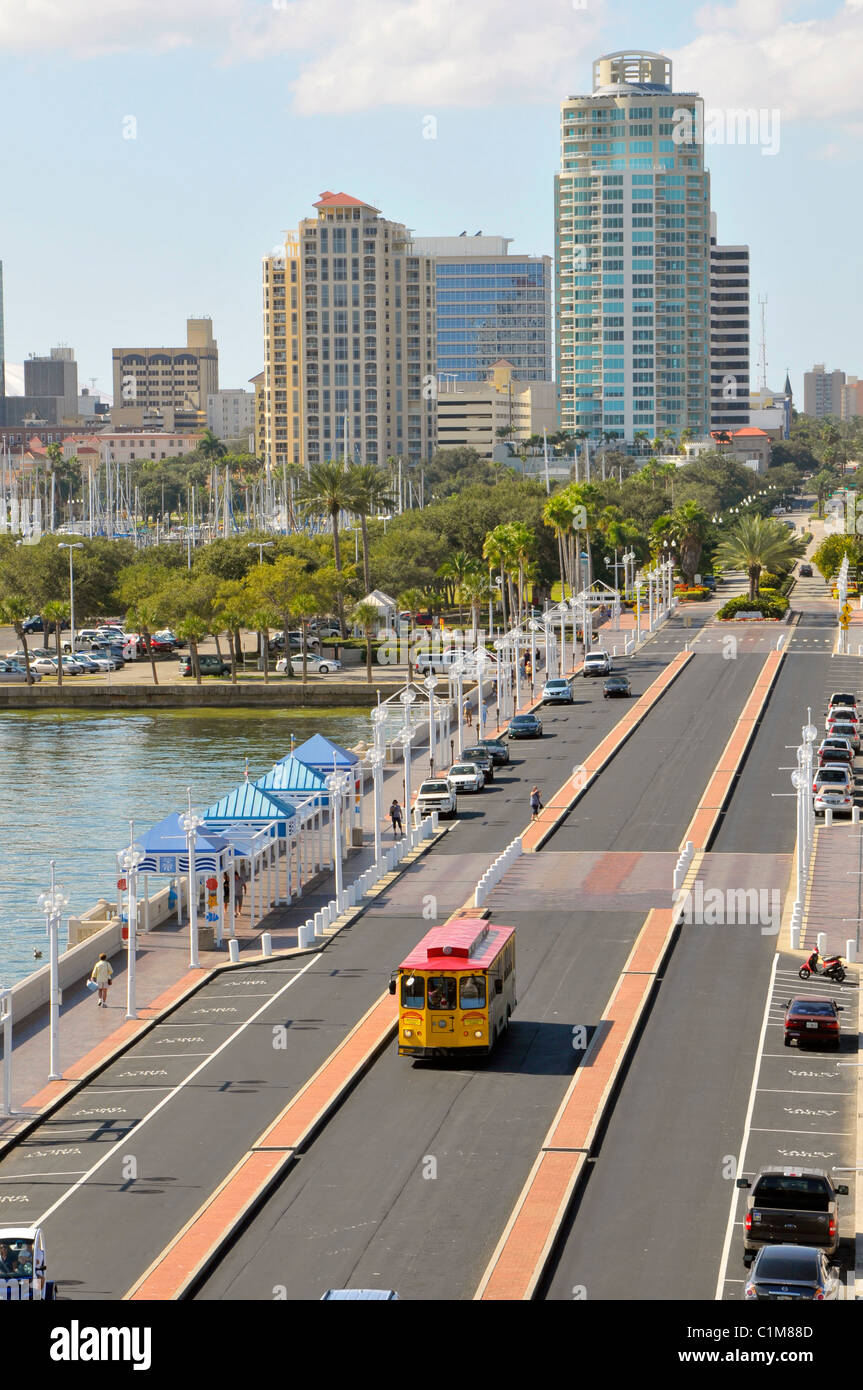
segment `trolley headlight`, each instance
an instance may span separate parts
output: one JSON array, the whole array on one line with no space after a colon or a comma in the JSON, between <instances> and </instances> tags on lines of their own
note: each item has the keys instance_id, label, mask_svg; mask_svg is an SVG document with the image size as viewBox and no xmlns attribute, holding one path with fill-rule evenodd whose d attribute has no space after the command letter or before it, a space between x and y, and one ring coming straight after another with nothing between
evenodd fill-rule
<instances>
[{"instance_id":1,"label":"trolley headlight","mask_svg":"<svg viewBox=\"0 0 863 1390\"><path fill-rule=\"evenodd\" d=\"M412 1030L405 1027L404 1032L404 1036L408 1038L412 1036Z\"/></svg>"},{"instance_id":2,"label":"trolley headlight","mask_svg":"<svg viewBox=\"0 0 863 1390\"><path fill-rule=\"evenodd\" d=\"M475 1032L475 1037L480 1038L481 1038L482 1034L481 1030L477 1029Z\"/></svg>"}]
</instances>

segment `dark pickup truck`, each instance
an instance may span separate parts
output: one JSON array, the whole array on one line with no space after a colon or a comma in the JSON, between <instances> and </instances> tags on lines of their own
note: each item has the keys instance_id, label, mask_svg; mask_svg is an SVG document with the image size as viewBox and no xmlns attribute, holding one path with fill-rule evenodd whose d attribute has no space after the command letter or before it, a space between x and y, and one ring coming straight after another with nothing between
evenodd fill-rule
<instances>
[{"instance_id":1,"label":"dark pickup truck","mask_svg":"<svg viewBox=\"0 0 863 1390\"><path fill-rule=\"evenodd\" d=\"M825 1171L818 1169L796 1169L764 1168L752 1179L738 1178L736 1186L749 1191L744 1222L744 1263L749 1264L757 1251L765 1245L785 1244L816 1247L834 1255L839 1245L839 1217L837 1197L849 1194L847 1185L834 1185Z\"/></svg>"}]
</instances>

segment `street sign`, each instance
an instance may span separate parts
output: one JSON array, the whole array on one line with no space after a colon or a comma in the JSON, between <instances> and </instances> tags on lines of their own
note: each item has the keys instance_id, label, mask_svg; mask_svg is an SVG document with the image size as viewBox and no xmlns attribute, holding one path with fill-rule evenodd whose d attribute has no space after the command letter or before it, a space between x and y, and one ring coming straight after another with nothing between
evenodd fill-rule
<instances>
[{"instance_id":1,"label":"street sign","mask_svg":"<svg viewBox=\"0 0 863 1390\"><path fill-rule=\"evenodd\" d=\"M850 620L852 610L850 605L846 602L842 606L839 611L840 621L844 621L845 625L847 626Z\"/></svg>"}]
</instances>

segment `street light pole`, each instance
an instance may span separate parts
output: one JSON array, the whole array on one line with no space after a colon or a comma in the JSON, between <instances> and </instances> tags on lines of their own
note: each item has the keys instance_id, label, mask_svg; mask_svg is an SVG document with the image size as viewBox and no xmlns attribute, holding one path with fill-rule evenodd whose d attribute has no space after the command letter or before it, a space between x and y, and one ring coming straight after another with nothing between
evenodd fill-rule
<instances>
[{"instance_id":1,"label":"street light pole","mask_svg":"<svg viewBox=\"0 0 863 1390\"><path fill-rule=\"evenodd\" d=\"M335 900L338 914L342 912L344 904L341 828L341 801L343 788L347 779L335 771L326 778L326 783L330 796L334 845Z\"/></svg>"},{"instance_id":2,"label":"street light pole","mask_svg":"<svg viewBox=\"0 0 863 1390\"><path fill-rule=\"evenodd\" d=\"M70 649L73 656L75 652L75 621L74 598L73 551L83 547L83 543L58 543L58 549L67 549L69 553L70 612L70 626L71 630L70 641Z\"/></svg>"},{"instance_id":3,"label":"street light pole","mask_svg":"<svg viewBox=\"0 0 863 1390\"><path fill-rule=\"evenodd\" d=\"M180 818L180 825L186 836L188 859L189 922L190 940L190 968L195 969L199 968L198 918L197 913L197 877L195 856L197 832L204 822L193 812L191 804L191 789L187 789L189 811Z\"/></svg>"},{"instance_id":4,"label":"street light pole","mask_svg":"<svg viewBox=\"0 0 863 1390\"><path fill-rule=\"evenodd\" d=\"M49 1080L61 1079L59 1056L59 948L58 944L59 926L62 913L69 900L65 890L55 883L55 862L52 858L50 862L51 876L51 887L49 891L38 896L38 902L47 919L47 933L49 937L50 959L49 1052Z\"/></svg>"},{"instance_id":5,"label":"street light pole","mask_svg":"<svg viewBox=\"0 0 863 1390\"><path fill-rule=\"evenodd\" d=\"M438 684L438 679L434 674L429 674L424 682L424 686L429 695L429 757L430 777L434 777L437 754L435 720L434 692ZM409 810L406 806L406 815Z\"/></svg>"},{"instance_id":6,"label":"street light pole","mask_svg":"<svg viewBox=\"0 0 863 1390\"><path fill-rule=\"evenodd\" d=\"M382 853L382 841L381 830L383 817L382 806L382 768L384 756L379 750L373 749L368 753L367 758L371 765L373 777L374 827L375 864L380 861Z\"/></svg>"},{"instance_id":7,"label":"street light pole","mask_svg":"<svg viewBox=\"0 0 863 1390\"><path fill-rule=\"evenodd\" d=\"M130 820L130 844L118 857L121 869L127 877L128 900L127 919L127 1020L137 1019L136 995L137 912L137 870L144 856L143 848L134 841L134 822Z\"/></svg>"}]
</instances>

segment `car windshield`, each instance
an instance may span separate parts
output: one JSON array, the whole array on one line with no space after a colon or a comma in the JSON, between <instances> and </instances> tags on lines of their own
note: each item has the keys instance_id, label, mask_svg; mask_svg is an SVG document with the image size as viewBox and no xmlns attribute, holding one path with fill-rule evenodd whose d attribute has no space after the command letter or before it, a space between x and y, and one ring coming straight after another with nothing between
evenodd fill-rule
<instances>
[{"instance_id":1,"label":"car windshield","mask_svg":"<svg viewBox=\"0 0 863 1390\"><path fill-rule=\"evenodd\" d=\"M553 679L546 682L546 688L549 689L566 688L568 684L567 681L560 679Z\"/></svg>"},{"instance_id":2,"label":"car windshield","mask_svg":"<svg viewBox=\"0 0 863 1390\"><path fill-rule=\"evenodd\" d=\"M476 748L465 750L465 757L468 759L474 759L480 763L484 760L490 760L490 755L486 749Z\"/></svg>"},{"instance_id":3,"label":"car windshield","mask_svg":"<svg viewBox=\"0 0 863 1390\"><path fill-rule=\"evenodd\" d=\"M792 1001L790 1008L791 1014L799 1014L829 1016L834 1016L834 1006L831 1000L817 999L797 999Z\"/></svg>"},{"instance_id":4,"label":"car windshield","mask_svg":"<svg viewBox=\"0 0 863 1390\"><path fill-rule=\"evenodd\" d=\"M428 1009L440 1011L454 1010L456 1006L457 988L456 978L451 976L428 976Z\"/></svg>"},{"instance_id":5,"label":"car windshield","mask_svg":"<svg viewBox=\"0 0 863 1390\"><path fill-rule=\"evenodd\" d=\"M469 764L462 764L460 765L456 765L451 768L450 775L462 775L473 776L476 772L476 766Z\"/></svg>"},{"instance_id":6,"label":"car windshield","mask_svg":"<svg viewBox=\"0 0 863 1390\"><path fill-rule=\"evenodd\" d=\"M449 789L447 782L442 780L428 781L423 783L420 788L419 795L429 795L444 794L448 793Z\"/></svg>"},{"instance_id":7,"label":"car windshield","mask_svg":"<svg viewBox=\"0 0 863 1390\"><path fill-rule=\"evenodd\" d=\"M796 1247L791 1251L777 1247L764 1247L758 1256L757 1275L781 1281L788 1280L812 1280L818 1277L818 1251Z\"/></svg>"},{"instance_id":8,"label":"car windshield","mask_svg":"<svg viewBox=\"0 0 863 1390\"><path fill-rule=\"evenodd\" d=\"M484 1008L486 1004L486 978L480 974L469 974L461 977L460 984L460 1005L461 1009Z\"/></svg>"},{"instance_id":9,"label":"car windshield","mask_svg":"<svg viewBox=\"0 0 863 1390\"><path fill-rule=\"evenodd\" d=\"M827 783L846 784L850 779L850 773L843 768L828 766L819 771L817 775L817 780L821 783Z\"/></svg>"},{"instance_id":10,"label":"car windshield","mask_svg":"<svg viewBox=\"0 0 863 1390\"><path fill-rule=\"evenodd\" d=\"M528 715L514 717L511 722L512 726L517 727L525 727L533 724L535 717L536 716Z\"/></svg>"},{"instance_id":11,"label":"car windshield","mask_svg":"<svg viewBox=\"0 0 863 1390\"><path fill-rule=\"evenodd\" d=\"M757 1182L753 1191L753 1201L759 1204L774 1205L782 1209L800 1211L805 1210L826 1211L829 1205L830 1195L826 1179L815 1177L789 1177L782 1174L770 1174L764 1176Z\"/></svg>"},{"instance_id":12,"label":"car windshield","mask_svg":"<svg viewBox=\"0 0 863 1390\"><path fill-rule=\"evenodd\" d=\"M405 1008L423 1009L425 1002L425 995L424 991L425 983L424 976L403 975L401 981L401 1005Z\"/></svg>"}]
</instances>

